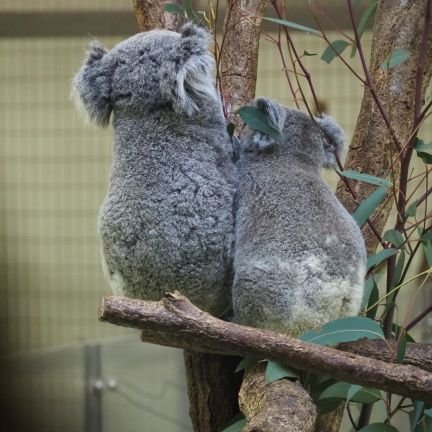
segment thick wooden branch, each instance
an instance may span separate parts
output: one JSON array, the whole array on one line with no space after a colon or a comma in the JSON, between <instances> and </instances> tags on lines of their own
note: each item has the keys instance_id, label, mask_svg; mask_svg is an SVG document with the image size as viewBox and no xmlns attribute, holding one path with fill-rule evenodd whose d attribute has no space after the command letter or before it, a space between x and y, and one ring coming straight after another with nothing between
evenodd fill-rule
<instances>
[{"instance_id":1,"label":"thick wooden branch","mask_svg":"<svg viewBox=\"0 0 432 432\"><path fill-rule=\"evenodd\" d=\"M387 362L394 362L395 360L394 352L390 350L388 345L382 340L376 340L362 339L357 341L338 344L337 349L366 357L373 358ZM415 366L426 371L432 372L432 344L416 343L408 343L406 349L403 364Z\"/></svg>"},{"instance_id":2,"label":"thick wooden branch","mask_svg":"<svg viewBox=\"0 0 432 432\"><path fill-rule=\"evenodd\" d=\"M265 378L265 367L264 363L259 363L246 371L242 386L239 395L239 406L247 421L247 425L242 432L314 432L317 418L317 409L312 399L308 393L300 384L287 380L279 380L266 385Z\"/></svg>"},{"instance_id":3,"label":"thick wooden branch","mask_svg":"<svg viewBox=\"0 0 432 432\"><path fill-rule=\"evenodd\" d=\"M151 302L113 296L104 297L99 314L100 320L123 326L132 327L142 330L142 341L196 351L228 355L240 355L271 359L296 368L322 374L327 374L338 380L346 381L368 387L376 388L432 403L432 374L414 366L389 364L382 361L307 343L271 331L256 329L222 321L198 309L184 297L178 294L169 294L159 302Z\"/></svg>"}]
</instances>

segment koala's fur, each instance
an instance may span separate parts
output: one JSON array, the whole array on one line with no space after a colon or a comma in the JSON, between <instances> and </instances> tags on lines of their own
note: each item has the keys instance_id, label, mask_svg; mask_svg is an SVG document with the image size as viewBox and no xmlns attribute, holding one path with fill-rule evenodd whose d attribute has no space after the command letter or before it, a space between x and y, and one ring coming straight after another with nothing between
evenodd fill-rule
<instances>
[{"instance_id":1,"label":"koala's fur","mask_svg":"<svg viewBox=\"0 0 432 432\"><path fill-rule=\"evenodd\" d=\"M158 300L167 292L180 291L201 308L215 314L223 313L230 304L230 287L233 234L233 202L236 185L235 166L232 161L232 152L220 103L211 78L212 59L208 51L209 37L207 32L191 24L186 24L180 33L158 30L138 34L120 43L109 52L97 41L90 45L83 65L73 80L72 92L75 99L93 121L102 126L108 125L112 114L115 137L113 160L107 194L100 211L99 222L103 261L107 277L115 293L137 298Z\"/></svg>"},{"instance_id":2,"label":"koala's fur","mask_svg":"<svg viewBox=\"0 0 432 432\"><path fill-rule=\"evenodd\" d=\"M278 142L263 133L247 127L243 134L238 165L240 181L238 195L238 209L236 215L236 240L234 264L233 304L235 320L247 325L281 331L295 336L307 329L316 328L327 322L335 319L358 314L363 296L363 280L365 273L366 253L361 231L355 222L320 177L320 168L335 165L335 150L338 154L344 145L343 130L329 117L315 118L316 123L304 112L283 107L267 99L262 98L255 101L255 105L267 118L270 125L281 132L282 140Z\"/></svg>"}]
</instances>

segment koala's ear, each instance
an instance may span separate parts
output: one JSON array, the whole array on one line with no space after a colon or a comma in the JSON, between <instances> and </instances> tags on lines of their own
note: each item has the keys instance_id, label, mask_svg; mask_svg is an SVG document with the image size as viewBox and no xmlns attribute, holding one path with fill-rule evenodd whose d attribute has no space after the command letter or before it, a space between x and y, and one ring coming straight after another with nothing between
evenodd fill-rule
<instances>
[{"instance_id":1,"label":"koala's ear","mask_svg":"<svg viewBox=\"0 0 432 432\"><path fill-rule=\"evenodd\" d=\"M107 52L106 48L99 42L95 40L90 43L83 63L81 68L74 77L72 82L71 97L74 101L78 111L90 120L103 127L108 125L112 109L111 98L111 71L104 58Z\"/></svg>"},{"instance_id":2,"label":"koala's ear","mask_svg":"<svg viewBox=\"0 0 432 432\"><path fill-rule=\"evenodd\" d=\"M249 131L249 136L248 140L250 149L251 147L262 151L270 148L277 144L276 134L282 135L282 133L286 118L286 110L279 104L267 98L259 98L255 100L254 104L263 116L267 124L274 132L272 136L264 132L248 127Z\"/></svg>"},{"instance_id":3,"label":"koala's ear","mask_svg":"<svg viewBox=\"0 0 432 432\"><path fill-rule=\"evenodd\" d=\"M191 23L188 23L182 27L180 35L180 44L175 62L168 62L164 64L161 70L161 81L160 85L162 94L167 100L171 101L176 112L190 116L199 113L198 101L205 103L210 99L217 100L217 95L211 73L213 63L213 59L208 50L210 36L207 31Z\"/></svg>"},{"instance_id":4,"label":"koala's ear","mask_svg":"<svg viewBox=\"0 0 432 432\"><path fill-rule=\"evenodd\" d=\"M324 159L323 166L326 168L332 168L337 166L336 155L340 157L344 147L345 143L345 138L343 129L338 125L334 119L328 116L324 115L323 117L316 117L315 119L324 135L323 139Z\"/></svg>"}]
</instances>

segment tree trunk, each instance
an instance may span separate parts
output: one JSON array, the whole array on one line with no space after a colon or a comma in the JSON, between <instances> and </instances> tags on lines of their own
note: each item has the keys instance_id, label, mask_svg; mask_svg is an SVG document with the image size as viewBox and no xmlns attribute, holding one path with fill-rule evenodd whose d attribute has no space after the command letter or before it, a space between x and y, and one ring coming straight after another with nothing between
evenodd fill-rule
<instances>
[{"instance_id":1,"label":"tree trunk","mask_svg":"<svg viewBox=\"0 0 432 432\"><path fill-rule=\"evenodd\" d=\"M432 67L432 52L430 43L427 52L420 52L420 43L424 27L426 0L399 1L389 0L379 0L375 21L369 70L373 86L394 131L394 134L401 146L405 145L409 139L413 128L417 67L426 58L421 96L423 98L431 77ZM397 157L399 151L369 89L366 86L354 134L344 168L367 173L382 178L388 178L392 163L396 159L393 168L393 182L397 184L400 174L400 163ZM389 57L394 50L399 48L406 49L410 54L407 60L399 65L385 70L380 67ZM358 206L343 182L339 181L337 188L337 196L351 214ZM376 213L374 224L380 234L386 223L394 201L390 198L380 211ZM351 185L359 202L365 199L376 187L366 183L355 182ZM374 253L379 241L369 227L365 226L363 230L368 251L370 254Z\"/></svg>"}]
</instances>

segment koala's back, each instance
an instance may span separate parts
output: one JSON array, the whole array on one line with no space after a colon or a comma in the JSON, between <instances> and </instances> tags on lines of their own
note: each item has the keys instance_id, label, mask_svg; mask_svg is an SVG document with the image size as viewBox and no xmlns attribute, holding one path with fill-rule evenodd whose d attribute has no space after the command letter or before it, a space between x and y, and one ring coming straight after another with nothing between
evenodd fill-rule
<instances>
[{"instance_id":1,"label":"koala's back","mask_svg":"<svg viewBox=\"0 0 432 432\"><path fill-rule=\"evenodd\" d=\"M114 161L107 195L100 212L99 230L101 234L103 253L113 289L127 296L157 300L167 292L178 290L186 295L199 306L216 314L223 312L230 303L229 284L233 237L233 202L236 184L235 167L231 160L228 138L223 123L214 125L194 119L194 124L182 118L172 118L172 113L160 111L143 119L115 119L116 139Z\"/></svg>"},{"instance_id":2,"label":"koala's back","mask_svg":"<svg viewBox=\"0 0 432 432\"><path fill-rule=\"evenodd\" d=\"M250 325L284 331L295 335L309 328L317 327L330 320L358 313L362 297L365 260L364 246L360 230L326 184L321 180L318 171L305 164L284 159L276 155L260 156L245 154L239 164L240 178L238 210L236 218L236 231L235 276L233 291L234 310L238 320Z\"/></svg>"}]
</instances>

